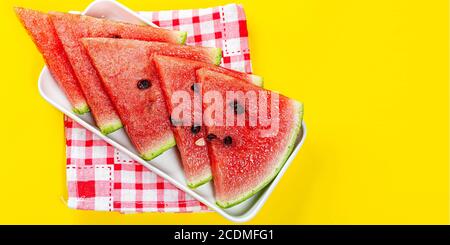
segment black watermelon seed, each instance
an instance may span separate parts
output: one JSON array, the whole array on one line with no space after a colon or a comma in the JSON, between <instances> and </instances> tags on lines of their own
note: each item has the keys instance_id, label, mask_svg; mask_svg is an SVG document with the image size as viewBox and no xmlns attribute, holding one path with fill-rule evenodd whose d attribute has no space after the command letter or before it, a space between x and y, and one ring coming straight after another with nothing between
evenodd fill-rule
<instances>
[{"instance_id":1,"label":"black watermelon seed","mask_svg":"<svg viewBox=\"0 0 450 245\"><path fill-rule=\"evenodd\" d=\"M208 134L207 136L207 140L210 141L211 141L217 138L218 137L214 134Z\"/></svg>"},{"instance_id":2,"label":"black watermelon seed","mask_svg":"<svg viewBox=\"0 0 450 245\"><path fill-rule=\"evenodd\" d=\"M115 38L119 39L122 37L119 35L112 35L111 38Z\"/></svg>"},{"instance_id":3,"label":"black watermelon seed","mask_svg":"<svg viewBox=\"0 0 450 245\"><path fill-rule=\"evenodd\" d=\"M190 88L191 88L191 90L195 92L199 92L199 87L197 83L193 83L195 84L192 84Z\"/></svg>"},{"instance_id":4,"label":"black watermelon seed","mask_svg":"<svg viewBox=\"0 0 450 245\"><path fill-rule=\"evenodd\" d=\"M174 119L170 116L169 115L169 120L171 125L175 127L181 126L182 125L182 121L179 121Z\"/></svg>"},{"instance_id":5,"label":"black watermelon seed","mask_svg":"<svg viewBox=\"0 0 450 245\"><path fill-rule=\"evenodd\" d=\"M169 120L171 124L171 125L175 126L176 122L173 120L171 116L169 116Z\"/></svg>"},{"instance_id":6,"label":"black watermelon seed","mask_svg":"<svg viewBox=\"0 0 450 245\"><path fill-rule=\"evenodd\" d=\"M194 134L196 134L200 132L201 128L201 126L197 125L193 125L191 128L191 132Z\"/></svg>"},{"instance_id":7,"label":"black watermelon seed","mask_svg":"<svg viewBox=\"0 0 450 245\"><path fill-rule=\"evenodd\" d=\"M137 84L138 89L142 90L147 89L150 87L151 87L151 82L149 80L145 79L142 79L138 81Z\"/></svg>"},{"instance_id":8,"label":"black watermelon seed","mask_svg":"<svg viewBox=\"0 0 450 245\"><path fill-rule=\"evenodd\" d=\"M235 101L229 103L230 106L233 110L235 114L241 114L245 112L245 110L243 106L241 105L240 104L237 100L233 100Z\"/></svg>"},{"instance_id":9,"label":"black watermelon seed","mask_svg":"<svg viewBox=\"0 0 450 245\"><path fill-rule=\"evenodd\" d=\"M231 145L232 143L232 138L230 136L226 136L223 140L223 143L226 145Z\"/></svg>"}]
</instances>

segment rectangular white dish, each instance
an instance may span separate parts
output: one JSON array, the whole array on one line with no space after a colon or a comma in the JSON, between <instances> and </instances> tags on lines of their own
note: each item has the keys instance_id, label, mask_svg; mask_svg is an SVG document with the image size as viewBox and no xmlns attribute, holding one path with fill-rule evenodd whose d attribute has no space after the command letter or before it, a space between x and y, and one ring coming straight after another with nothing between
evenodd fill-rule
<instances>
[{"instance_id":1,"label":"rectangular white dish","mask_svg":"<svg viewBox=\"0 0 450 245\"><path fill-rule=\"evenodd\" d=\"M59 110L87 129L149 169L158 175L164 178L223 216L231 221L240 222L247 221L254 217L261 208L297 154L303 143L306 135L306 128L304 123L295 144L295 148L280 172L270 184L250 199L234 207L227 209L222 209L215 204L215 201L212 183L208 183L194 190L190 189L186 184L181 163L175 148L169 150L151 161L146 161L140 158L123 129L117 131L107 136L103 135L96 126L92 118L89 114L80 116L72 112L71 105L64 94L45 66L40 75L38 83L39 91L42 97ZM97 0L90 4L83 13L90 16L106 18L134 23L145 23L154 26L156 26L121 4L110 0Z\"/></svg>"}]
</instances>

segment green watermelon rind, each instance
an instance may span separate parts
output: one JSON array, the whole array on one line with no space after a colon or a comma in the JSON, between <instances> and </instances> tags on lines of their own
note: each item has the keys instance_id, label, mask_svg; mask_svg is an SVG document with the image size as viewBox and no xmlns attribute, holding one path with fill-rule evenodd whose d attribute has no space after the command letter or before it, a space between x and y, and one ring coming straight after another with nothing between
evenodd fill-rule
<instances>
[{"instance_id":1,"label":"green watermelon rind","mask_svg":"<svg viewBox=\"0 0 450 245\"><path fill-rule=\"evenodd\" d=\"M76 106L72 108L72 111L77 114L80 115L84 114L90 111L90 110L89 106L85 103L84 104Z\"/></svg>"},{"instance_id":2,"label":"green watermelon rind","mask_svg":"<svg viewBox=\"0 0 450 245\"><path fill-rule=\"evenodd\" d=\"M189 188L193 189L198 188L198 187L203 185L203 184L207 183L212 180L212 175L210 174L207 176L206 177L194 182L188 182L187 184Z\"/></svg>"},{"instance_id":3,"label":"green watermelon rind","mask_svg":"<svg viewBox=\"0 0 450 245\"><path fill-rule=\"evenodd\" d=\"M223 203L219 201L216 201L216 204L220 207L224 209L232 207L237 205L245 201L267 186L267 185L273 181L273 180L278 174L283 167L293 150L295 145L295 142L301 129L303 114L303 105L301 102L293 101L298 109L298 118L299 120L296 126L291 135L291 138L287 148L278 166L275 170L273 174L268 177L258 186L254 189L238 198L233 201L230 201Z\"/></svg>"},{"instance_id":4,"label":"green watermelon rind","mask_svg":"<svg viewBox=\"0 0 450 245\"><path fill-rule=\"evenodd\" d=\"M113 121L100 126L99 127L102 134L107 135L114 132L119 129L123 127L123 123L122 125L121 121L115 120Z\"/></svg>"},{"instance_id":5,"label":"green watermelon rind","mask_svg":"<svg viewBox=\"0 0 450 245\"><path fill-rule=\"evenodd\" d=\"M251 74L249 74L249 75L251 79L251 83L257 86L262 88L264 85L264 81L263 77L257 75Z\"/></svg>"},{"instance_id":6,"label":"green watermelon rind","mask_svg":"<svg viewBox=\"0 0 450 245\"><path fill-rule=\"evenodd\" d=\"M141 158L142 158L147 161L149 161L155 158L176 145L175 139L172 137L170 138L169 138L167 142L161 145L159 148L155 149L151 149L146 152L142 154L141 153Z\"/></svg>"},{"instance_id":7,"label":"green watermelon rind","mask_svg":"<svg viewBox=\"0 0 450 245\"><path fill-rule=\"evenodd\" d=\"M183 45L183 43L184 45L187 39L187 32L183 31L178 31L177 34L178 35L177 38L178 43Z\"/></svg>"},{"instance_id":8,"label":"green watermelon rind","mask_svg":"<svg viewBox=\"0 0 450 245\"><path fill-rule=\"evenodd\" d=\"M211 57L211 62L215 65L220 65L222 58L222 49L220 48L212 48L210 53Z\"/></svg>"}]
</instances>

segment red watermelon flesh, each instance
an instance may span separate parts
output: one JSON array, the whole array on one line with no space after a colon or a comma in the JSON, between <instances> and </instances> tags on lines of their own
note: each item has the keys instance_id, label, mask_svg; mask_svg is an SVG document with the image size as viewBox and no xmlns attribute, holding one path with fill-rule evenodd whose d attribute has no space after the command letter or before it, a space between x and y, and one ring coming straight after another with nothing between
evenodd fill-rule
<instances>
[{"instance_id":1,"label":"red watermelon flesh","mask_svg":"<svg viewBox=\"0 0 450 245\"><path fill-rule=\"evenodd\" d=\"M73 108L74 113L82 114L89 111L89 108L77 79L65 52L62 44L58 37L50 18L48 14L34 10L16 7L14 10L31 37L44 59L50 72L66 95Z\"/></svg>"},{"instance_id":2,"label":"red watermelon flesh","mask_svg":"<svg viewBox=\"0 0 450 245\"><path fill-rule=\"evenodd\" d=\"M260 85L262 81L260 77L227 69L210 64L181 58L158 55L155 55L153 60L159 75L161 86L169 113L172 114L173 108L179 103L173 103L171 99L174 91L183 91L187 92L194 103L194 89L197 84L196 79L196 70L200 68L206 68L229 75L236 78ZM201 123L194 124L194 115L191 114L190 122L193 124L189 126L173 126L172 128L181 158L187 182L189 187L194 188L199 186L211 180L211 170L207 147L204 143L206 136L206 132L203 126L198 127ZM199 104L199 108L201 111L201 104Z\"/></svg>"},{"instance_id":3,"label":"red watermelon flesh","mask_svg":"<svg viewBox=\"0 0 450 245\"><path fill-rule=\"evenodd\" d=\"M62 13L52 13L51 17L59 37L62 43L85 95L93 116L102 133L107 134L113 132L123 126L110 100L102 87L100 79L97 74L95 69L91 63L88 55L82 45L80 39L86 37L109 37L131 39L166 42L173 43L184 43L186 32L173 31L141 25L130 24L85 16Z\"/></svg>"},{"instance_id":4,"label":"red watermelon flesh","mask_svg":"<svg viewBox=\"0 0 450 245\"><path fill-rule=\"evenodd\" d=\"M243 113L237 113L236 118L243 117L248 118L251 110L261 112L259 107L249 107L249 102L242 98L226 98L227 91L241 91L245 93L252 91L259 95L267 96L267 111L271 119L279 120L278 130L274 130L271 136L266 135L262 132L268 130L271 126L264 126L259 123L255 126L246 121L245 126L223 126L209 123L217 123L216 119L205 121L208 135L213 135L217 137L209 142L209 147L216 199L217 204L221 207L226 208L236 205L252 196L271 182L285 163L293 149L296 138L300 131L303 111L302 104L279 94L279 102L277 107L279 111L279 117L270 108L271 100L277 98L271 92L227 75L206 69L198 69L197 78L202 85L204 100L207 92L214 91L219 92L224 101L222 108L224 112L235 113L235 107L236 103L244 108ZM203 107L205 115L209 104L204 101Z\"/></svg>"},{"instance_id":5,"label":"red watermelon flesh","mask_svg":"<svg viewBox=\"0 0 450 245\"><path fill-rule=\"evenodd\" d=\"M113 104L117 110L131 140L142 157L149 161L176 144L169 126L169 117L160 86L158 76L151 60L154 53L194 59L212 63L212 58L219 50L211 48L187 46L156 42L148 42L135 40L102 38L85 38L81 40L88 53L102 80L104 86Z\"/></svg>"}]
</instances>

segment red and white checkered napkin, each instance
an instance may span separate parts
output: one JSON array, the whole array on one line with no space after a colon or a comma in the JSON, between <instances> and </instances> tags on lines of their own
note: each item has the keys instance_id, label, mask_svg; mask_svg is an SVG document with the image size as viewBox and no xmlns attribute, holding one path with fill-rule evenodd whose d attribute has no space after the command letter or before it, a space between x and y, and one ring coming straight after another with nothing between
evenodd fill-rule
<instances>
[{"instance_id":1,"label":"red and white checkered napkin","mask_svg":"<svg viewBox=\"0 0 450 245\"><path fill-rule=\"evenodd\" d=\"M69 118L65 117L65 126L67 167L68 207L78 209L129 212L188 212L209 210L208 208L171 184L128 157L93 134ZM222 48L223 52L222 66L236 70L247 72L251 72L251 67L248 43L248 37L245 14L242 6L234 4L204 9L147 12L141 12L142 15L163 28L182 30L188 32L187 44Z\"/></svg>"}]
</instances>

